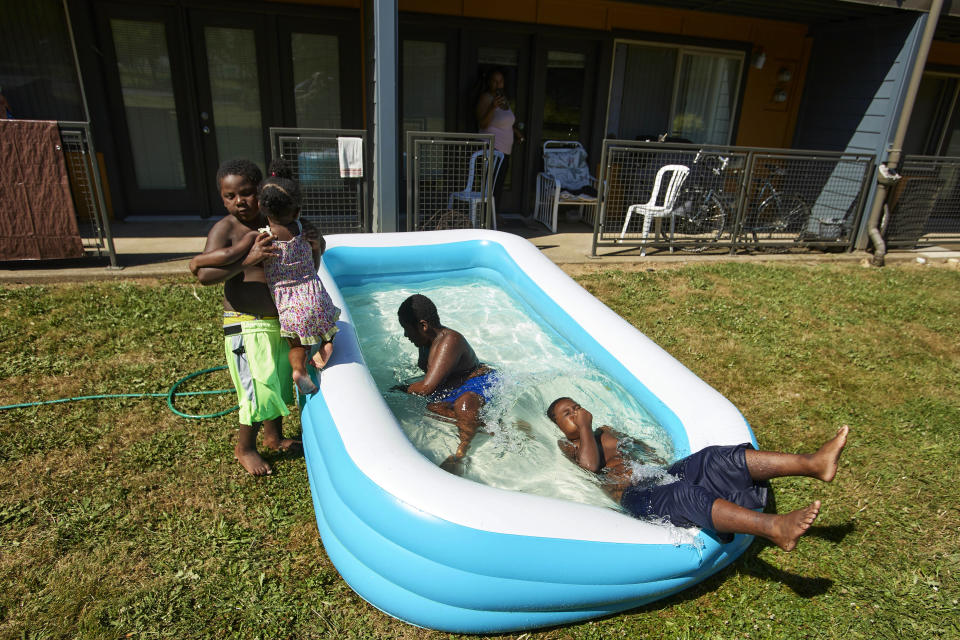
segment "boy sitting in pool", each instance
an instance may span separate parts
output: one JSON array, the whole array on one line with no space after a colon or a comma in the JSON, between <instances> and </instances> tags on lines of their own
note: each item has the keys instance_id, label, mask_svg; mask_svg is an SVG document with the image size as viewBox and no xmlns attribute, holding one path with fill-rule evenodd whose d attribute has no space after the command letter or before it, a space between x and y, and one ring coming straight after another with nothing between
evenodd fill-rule
<instances>
[{"instance_id":1,"label":"boy sitting in pool","mask_svg":"<svg viewBox=\"0 0 960 640\"><path fill-rule=\"evenodd\" d=\"M755 511L767 505L767 479L790 476L806 476L829 482L834 478L849 429L845 425L815 453L803 455L754 450L751 444L707 447L670 465L665 471L676 480L662 485L662 479L653 474L653 482L635 481L629 459L625 460L618 447L620 441L607 426L593 431L591 414L569 397L561 397L552 402L546 414L566 436L566 441L558 441L561 450L582 468L604 474L605 490L634 516L663 518L675 525L683 527L695 526L716 532L721 542L729 542L735 532L764 537L786 551L792 550L817 517L821 503L816 500L804 508L785 514L768 514Z\"/></svg>"},{"instance_id":2,"label":"boy sitting in pool","mask_svg":"<svg viewBox=\"0 0 960 640\"><path fill-rule=\"evenodd\" d=\"M405 392L428 397L432 401L427 405L428 410L455 421L458 427L460 443L455 453L447 458L441 467L448 471L457 472L480 423L479 412L491 395L491 389L498 379L495 370L479 361L472 348L462 334L441 324L436 307L430 299L419 293L407 298L398 308L398 318L406 336L419 350L418 367L426 373L422 379L402 388Z\"/></svg>"}]
</instances>

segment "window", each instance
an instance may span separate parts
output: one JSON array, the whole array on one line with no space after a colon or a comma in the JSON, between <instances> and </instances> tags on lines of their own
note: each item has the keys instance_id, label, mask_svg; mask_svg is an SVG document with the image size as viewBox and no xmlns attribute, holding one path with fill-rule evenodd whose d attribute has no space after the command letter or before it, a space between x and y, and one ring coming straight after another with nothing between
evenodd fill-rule
<instances>
[{"instance_id":1,"label":"window","mask_svg":"<svg viewBox=\"0 0 960 640\"><path fill-rule=\"evenodd\" d=\"M403 40L403 57L402 78L403 86L402 125L404 140L407 130L439 132L445 131L446 61L446 44L442 42Z\"/></svg>"},{"instance_id":2,"label":"window","mask_svg":"<svg viewBox=\"0 0 960 640\"><path fill-rule=\"evenodd\" d=\"M291 33L291 44L294 79L294 97L297 127L314 128L339 128L341 124L339 43L338 36L310 33Z\"/></svg>"},{"instance_id":3,"label":"window","mask_svg":"<svg viewBox=\"0 0 960 640\"><path fill-rule=\"evenodd\" d=\"M248 29L227 28L206 26L205 38L218 153L218 163L234 158L249 158L264 168L264 162L260 92L250 89L259 87L256 47L253 31Z\"/></svg>"},{"instance_id":4,"label":"window","mask_svg":"<svg viewBox=\"0 0 960 640\"><path fill-rule=\"evenodd\" d=\"M186 180L181 152L178 121L166 35L165 24L158 22L112 19L111 25L124 106L133 155L138 189L177 190L186 188Z\"/></svg>"},{"instance_id":5,"label":"window","mask_svg":"<svg viewBox=\"0 0 960 640\"><path fill-rule=\"evenodd\" d=\"M580 140L580 129L585 76L586 56L580 53L551 50L547 52L546 76L543 121L543 140Z\"/></svg>"},{"instance_id":6,"label":"window","mask_svg":"<svg viewBox=\"0 0 960 640\"><path fill-rule=\"evenodd\" d=\"M621 139L652 139L665 133L695 143L730 144L739 94L739 82L743 68L744 54L740 52L644 43L617 42L608 111L607 133Z\"/></svg>"},{"instance_id":7,"label":"window","mask_svg":"<svg viewBox=\"0 0 960 640\"><path fill-rule=\"evenodd\" d=\"M908 154L925 155L960 156L960 75L941 73L924 73L921 82L904 143L904 152Z\"/></svg>"},{"instance_id":8,"label":"window","mask_svg":"<svg viewBox=\"0 0 960 640\"><path fill-rule=\"evenodd\" d=\"M5 2L0 13L0 80L3 95L9 103L16 118L50 120L85 120L79 84L76 74L74 58L62 3L55 0L43 0L26 3Z\"/></svg>"}]
</instances>

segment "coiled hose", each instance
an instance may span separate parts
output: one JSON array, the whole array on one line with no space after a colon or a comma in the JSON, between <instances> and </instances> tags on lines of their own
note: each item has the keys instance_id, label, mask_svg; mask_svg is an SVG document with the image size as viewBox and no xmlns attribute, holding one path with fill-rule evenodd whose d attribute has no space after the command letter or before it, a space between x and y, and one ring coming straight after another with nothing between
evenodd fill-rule
<instances>
[{"instance_id":1,"label":"coiled hose","mask_svg":"<svg viewBox=\"0 0 960 640\"><path fill-rule=\"evenodd\" d=\"M176 392L177 388L186 381L204 374L226 369L226 365L222 365L197 371L181 378L174 383L166 393L142 393L93 395L17 404L0 406L0 411L13 409L56 404L87 400L121 398L167 397L168 409L178 416L190 419L209 419L223 416L237 410L239 405L219 412L208 414L188 414L177 409L174 405L174 398L178 396L209 395L216 395L228 393L234 393L234 389L226 389L202 391Z\"/></svg>"}]
</instances>

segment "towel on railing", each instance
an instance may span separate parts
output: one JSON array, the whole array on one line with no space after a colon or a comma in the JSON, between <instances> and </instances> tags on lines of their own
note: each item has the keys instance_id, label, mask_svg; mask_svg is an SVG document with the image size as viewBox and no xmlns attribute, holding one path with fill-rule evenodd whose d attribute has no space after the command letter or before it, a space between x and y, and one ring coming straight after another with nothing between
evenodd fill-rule
<instances>
[{"instance_id":1,"label":"towel on railing","mask_svg":"<svg viewBox=\"0 0 960 640\"><path fill-rule=\"evenodd\" d=\"M338 145L340 174L341 178L356 178L363 177L363 139L359 137L338 137Z\"/></svg>"}]
</instances>

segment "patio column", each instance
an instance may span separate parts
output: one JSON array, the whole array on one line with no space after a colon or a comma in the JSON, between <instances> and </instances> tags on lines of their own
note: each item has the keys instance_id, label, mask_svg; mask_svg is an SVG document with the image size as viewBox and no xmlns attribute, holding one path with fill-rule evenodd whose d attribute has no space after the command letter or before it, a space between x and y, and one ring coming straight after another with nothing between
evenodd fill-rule
<instances>
[{"instance_id":1,"label":"patio column","mask_svg":"<svg viewBox=\"0 0 960 640\"><path fill-rule=\"evenodd\" d=\"M398 230L398 163L399 151L397 142L399 138L397 122L398 106L397 84L398 80L398 15L397 0L364 0L363 7L366 56L367 84L366 88L369 138L372 142L372 232L393 232Z\"/></svg>"}]
</instances>

